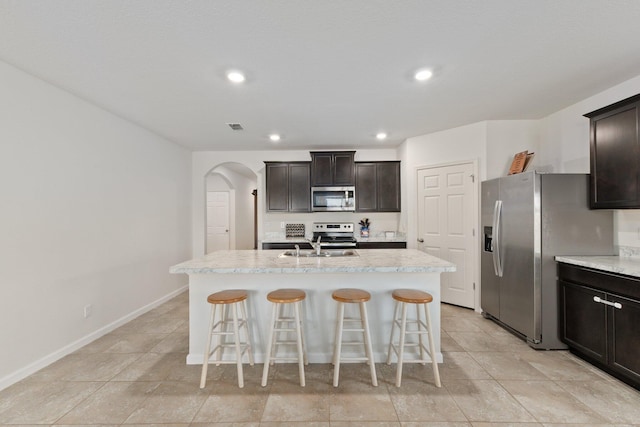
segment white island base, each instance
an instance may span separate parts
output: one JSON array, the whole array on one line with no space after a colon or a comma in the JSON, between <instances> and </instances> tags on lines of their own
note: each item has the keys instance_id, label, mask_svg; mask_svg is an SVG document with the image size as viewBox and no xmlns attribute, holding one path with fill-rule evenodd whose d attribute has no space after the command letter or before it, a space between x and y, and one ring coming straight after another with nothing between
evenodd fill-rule
<instances>
[{"instance_id":1,"label":"white island base","mask_svg":"<svg viewBox=\"0 0 640 427\"><path fill-rule=\"evenodd\" d=\"M259 363L263 363L273 305L265 297L272 290L283 288L295 288L304 290L307 296L303 303L303 327L309 363L330 363L332 356L338 303L331 298L332 291L341 288L357 288L371 292L371 300L366 303L375 362L385 362L388 348L395 301L391 295L392 290L402 288L423 290L433 295L433 302L429 304L437 359L441 363L443 359L440 350L440 273L308 273L301 275L293 274L189 275L189 316L190 326L188 364L202 364L206 342L207 328L211 305L207 303L207 295L225 289L246 289L249 293L248 306L255 360ZM357 304L345 304L346 315L359 316ZM284 354L295 355L295 347L278 349ZM354 349L344 348L343 354L349 355ZM415 316L415 310L409 310L409 316ZM236 354L228 351L229 359Z\"/></svg>"},{"instance_id":2,"label":"white island base","mask_svg":"<svg viewBox=\"0 0 640 427\"><path fill-rule=\"evenodd\" d=\"M207 295L226 289L246 289L249 293L248 306L255 360L261 364L265 359L265 349L273 305L265 298L269 292L282 288L297 288L305 291L307 296L303 303L304 334L309 363L328 363L332 360L337 308L337 302L330 297L333 291L340 288L357 288L371 292L371 300L367 303L373 351L376 362L386 361L395 301L390 294L396 288L416 289L428 292L433 296L433 302L429 304L437 362L443 362L440 346L440 276L442 272L455 271L454 265L416 250L358 250L361 256L353 258L298 260L276 258L280 251L225 251L212 253L201 259L189 261L170 268L172 273L185 273L189 275L189 345L188 364L202 364L211 305L207 303ZM278 355L295 356L295 347L280 346ZM359 316L358 304L345 304L347 315ZM360 353L360 348L347 346L342 348L345 355ZM224 359L232 359L236 354L230 351ZM414 317L416 312L410 308L409 315Z\"/></svg>"}]
</instances>

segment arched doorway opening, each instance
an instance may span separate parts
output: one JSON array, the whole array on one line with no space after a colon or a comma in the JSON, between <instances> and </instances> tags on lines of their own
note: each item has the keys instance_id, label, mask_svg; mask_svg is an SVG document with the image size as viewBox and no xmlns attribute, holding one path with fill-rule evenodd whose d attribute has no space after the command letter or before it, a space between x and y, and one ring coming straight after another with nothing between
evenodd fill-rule
<instances>
[{"instance_id":1,"label":"arched doorway opening","mask_svg":"<svg viewBox=\"0 0 640 427\"><path fill-rule=\"evenodd\" d=\"M255 204L257 196L257 175L243 163L229 162L215 166L205 176L205 253L223 249L255 249L257 240L256 229L256 215Z\"/></svg>"}]
</instances>

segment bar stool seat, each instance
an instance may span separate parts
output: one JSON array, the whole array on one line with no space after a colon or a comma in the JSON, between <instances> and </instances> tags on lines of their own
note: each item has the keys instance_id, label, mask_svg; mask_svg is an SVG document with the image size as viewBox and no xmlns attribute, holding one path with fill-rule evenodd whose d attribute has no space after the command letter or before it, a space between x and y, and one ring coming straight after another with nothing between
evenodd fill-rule
<instances>
[{"instance_id":1,"label":"bar stool seat","mask_svg":"<svg viewBox=\"0 0 640 427\"><path fill-rule=\"evenodd\" d=\"M433 336L430 316L429 305L433 300L433 296L429 293L418 290L410 289L397 289L392 292L392 297L396 301L386 364L391 364L392 351L396 354L398 361L396 375L396 386L400 388L401 384L403 363L419 363L424 364L430 361L432 365L436 386L441 388L441 383L439 373L437 360L435 358L435 345ZM404 351L406 346L418 347L420 355L418 359L404 360ZM407 304L416 304L416 319L407 319ZM409 334L418 335L418 343L406 343L406 336ZM400 328L400 334L398 346L394 344L394 336L396 327ZM428 336L429 349L426 348L423 342L423 334ZM426 323L422 321L420 309L422 306L426 319ZM416 325L416 330L407 330L407 324L412 325ZM425 358L428 354L429 359Z\"/></svg>"},{"instance_id":2,"label":"bar stool seat","mask_svg":"<svg viewBox=\"0 0 640 427\"><path fill-rule=\"evenodd\" d=\"M366 302L370 300L371 296L369 292L358 289L347 288L337 290L332 293L332 298L338 302L338 308L335 339L333 360L334 366L334 376L333 383L334 387L338 387L340 364L342 362L359 362L366 361L370 366L371 378L373 387L378 385L372 350L369 326L366 307ZM342 345L363 345L366 357L342 357ZM350 317L345 317L345 308L344 304L353 304L355 303L359 304L360 314L360 318ZM343 332L361 332L363 335L363 341L354 340L354 341L343 342ZM360 324L360 327L351 327L344 329L344 322L351 324Z\"/></svg>"},{"instance_id":3,"label":"bar stool seat","mask_svg":"<svg viewBox=\"0 0 640 427\"><path fill-rule=\"evenodd\" d=\"M209 363L222 364L237 364L238 384L241 389L244 385L242 359L244 352L248 354L250 366L254 366L254 361L247 314L246 302L248 295L246 290L233 289L220 291L208 296L207 301L211 306L211 312L206 344L203 356L203 364L201 376L200 388L204 388L206 384L206 378ZM224 348L235 348L235 360L222 360ZM218 344L211 350L212 336L218 336ZM216 322L216 312L220 305L220 319ZM227 343L224 338L232 336L234 343ZM241 342L241 329L245 334L245 341ZM227 311L229 307L233 310L229 320ZM211 356L216 353L215 359L211 362ZM238 315L238 305L240 306L241 316ZM231 325L232 330L228 331Z\"/></svg>"},{"instance_id":4,"label":"bar stool seat","mask_svg":"<svg viewBox=\"0 0 640 427\"><path fill-rule=\"evenodd\" d=\"M272 318L269 331L268 342L265 354L265 358L262 381L262 386L266 386L268 377L269 368L271 364L277 361L297 361L299 366L300 385L305 387L305 380L304 365L308 364L307 356L304 343L304 338L300 303L306 298L306 294L303 290L295 289L278 289L267 294L267 300L273 303ZM294 343L297 348L297 357L276 357L276 347L279 345L293 345ZM293 315L284 316L284 308L288 305L293 305ZM283 333L291 333L295 333L295 340L287 340L280 336Z\"/></svg>"}]
</instances>

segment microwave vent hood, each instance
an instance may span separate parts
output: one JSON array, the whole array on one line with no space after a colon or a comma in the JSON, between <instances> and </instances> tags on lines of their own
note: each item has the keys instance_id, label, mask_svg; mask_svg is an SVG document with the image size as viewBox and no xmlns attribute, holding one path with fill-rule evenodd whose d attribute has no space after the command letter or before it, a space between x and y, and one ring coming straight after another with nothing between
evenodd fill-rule
<instances>
[{"instance_id":1,"label":"microwave vent hood","mask_svg":"<svg viewBox=\"0 0 640 427\"><path fill-rule=\"evenodd\" d=\"M311 187L311 201L312 211L316 212L331 211L355 211L355 186L326 186L322 187Z\"/></svg>"}]
</instances>

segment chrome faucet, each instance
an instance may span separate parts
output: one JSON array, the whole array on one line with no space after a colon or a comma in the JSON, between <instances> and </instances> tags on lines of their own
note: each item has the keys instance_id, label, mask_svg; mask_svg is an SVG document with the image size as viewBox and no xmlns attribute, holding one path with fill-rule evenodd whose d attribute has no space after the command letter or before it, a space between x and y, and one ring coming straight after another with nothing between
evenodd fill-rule
<instances>
[{"instance_id":1,"label":"chrome faucet","mask_svg":"<svg viewBox=\"0 0 640 427\"><path fill-rule=\"evenodd\" d=\"M294 246L296 250L296 257L299 257L300 255L300 248L298 244L295 244Z\"/></svg>"},{"instance_id":2,"label":"chrome faucet","mask_svg":"<svg viewBox=\"0 0 640 427\"><path fill-rule=\"evenodd\" d=\"M313 240L308 240L315 251L317 256L320 256L321 250L321 242L320 244L321 239L321 235L318 235L317 242L313 242Z\"/></svg>"}]
</instances>

